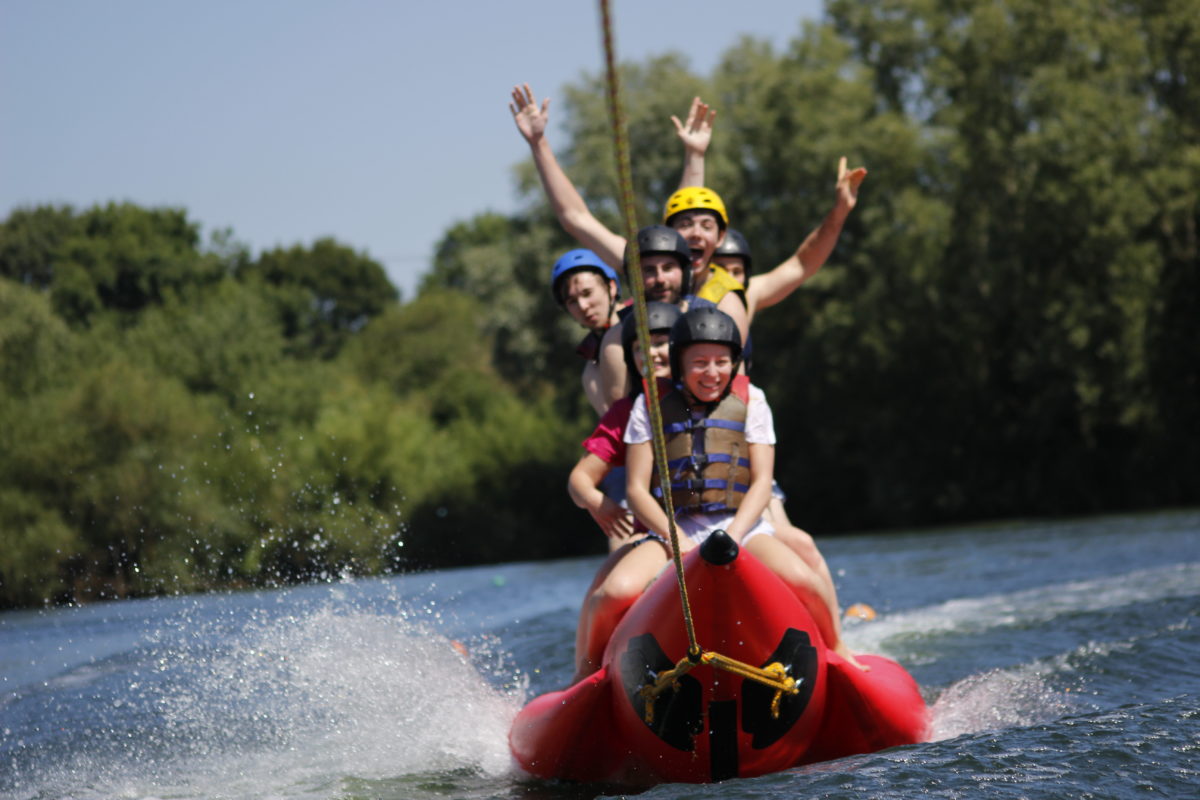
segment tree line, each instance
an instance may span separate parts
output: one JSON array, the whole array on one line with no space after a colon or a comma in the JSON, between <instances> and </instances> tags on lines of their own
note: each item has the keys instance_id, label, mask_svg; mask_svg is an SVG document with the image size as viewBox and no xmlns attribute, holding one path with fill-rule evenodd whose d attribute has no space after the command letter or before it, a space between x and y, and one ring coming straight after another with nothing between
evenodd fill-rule
<instances>
[{"instance_id":1,"label":"tree line","mask_svg":"<svg viewBox=\"0 0 1200 800\"><path fill-rule=\"evenodd\" d=\"M652 223L678 178L681 157L668 119L698 93L720 111L707 176L754 250L755 271L781 261L828 210L838 156L871 170L833 259L800 293L756 319L753 377L773 403L779 439L777 471L793 520L815 533L1017 516L1085 513L1190 504L1200 498L1200 277L1196 262L1200 171L1200 2L1089 0L1056 8L1023 0L970 4L832 0L822 23L807 22L784 51L744 38L704 77L672 54L622 66L641 219ZM112 204L83 210L49 206L15 210L0 227L0 607L242 586L600 551L600 535L562 489L592 419L579 387L574 330L544 285L554 257L571 246L546 206L530 163L514 176L525 200L518 214L478 214L446 230L416 297L404 302L372 259L332 239L253 255L227 231L204 240L185 210ZM600 72L563 89L555 107L567 133L555 150L591 207L616 229L615 176Z\"/></svg>"}]
</instances>

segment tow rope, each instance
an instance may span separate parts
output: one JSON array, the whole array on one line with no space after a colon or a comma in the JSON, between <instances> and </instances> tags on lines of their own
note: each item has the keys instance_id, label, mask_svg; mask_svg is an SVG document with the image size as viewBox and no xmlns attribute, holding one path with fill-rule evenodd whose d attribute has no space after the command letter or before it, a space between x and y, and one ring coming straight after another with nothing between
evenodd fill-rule
<instances>
[{"instance_id":1,"label":"tow rope","mask_svg":"<svg viewBox=\"0 0 1200 800\"><path fill-rule=\"evenodd\" d=\"M637 238L637 225L626 124L621 105L609 0L599 0L605 62L608 103L616 156L620 206L626 232L626 263L634 304L634 314L644 365L652 364L645 292ZM778 718L781 694L798 694L799 686L782 664L774 663L762 669L711 651L704 651L698 644L685 580L671 493L664 490L663 499L688 642L688 654L672 669L659 674L653 682L641 687L640 694L645 700L645 715L647 723L653 722L653 699L674 685L679 678L698 665L712 666L755 681L777 690L771 705L772 716ZM657 381L642 377L651 427L655 468L660 476L669 476ZM669 480L662 480L663 486L669 485Z\"/></svg>"}]
</instances>

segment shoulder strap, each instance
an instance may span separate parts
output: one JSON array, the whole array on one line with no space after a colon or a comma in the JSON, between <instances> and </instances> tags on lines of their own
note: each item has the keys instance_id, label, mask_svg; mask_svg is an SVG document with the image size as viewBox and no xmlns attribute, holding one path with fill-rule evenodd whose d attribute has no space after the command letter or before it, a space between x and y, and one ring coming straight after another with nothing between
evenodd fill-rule
<instances>
[{"instance_id":1,"label":"shoulder strap","mask_svg":"<svg viewBox=\"0 0 1200 800\"><path fill-rule=\"evenodd\" d=\"M749 398L750 378L745 375L735 375L732 379L730 393L738 397L744 403L748 404Z\"/></svg>"}]
</instances>

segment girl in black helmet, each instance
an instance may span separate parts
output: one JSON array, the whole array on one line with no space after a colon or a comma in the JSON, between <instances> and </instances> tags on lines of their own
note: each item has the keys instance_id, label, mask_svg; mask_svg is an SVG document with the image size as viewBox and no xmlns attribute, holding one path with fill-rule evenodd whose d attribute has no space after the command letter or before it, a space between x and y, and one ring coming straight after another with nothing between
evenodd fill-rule
<instances>
[{"instance_id":1,"label":"girl in black helmet","mask_svg":"<svg viewBox=\"0 0 1200 800\"><path fill-rule=\"evenodd\" d=\"M627 368L635 378L632 391L611 406L593 432L583 443L585 453L573 469L568 481L568 491L576 505L587 510L608 538L611 554L598 571L586 595L577 630L575 683L597 669L604 645L615 623L640 592L640 587L628 602L615 611L608 609L599 626L593 619L599 606L591 599L620 564L622 568L611 581L620 581L627 574L640 574L641 563L662 565L666 558L658 547L638 548L650 539L645 537L646 527L635 524L623 504L625 496L625 431L631 411L643 390L643 377L655 376L662 394L670 389L669 333L681 313L675 304L652 301L647 304L648 329L651 336L651 364L648 370L643 363L641 347L637 345L637 326L630 321L623 327L621 339ZM630 557L636 548L644 551L639 555ZM611 485L614 478L620 480L617 488ZM614 583L609 583L609 594Z\"/></svg>"},{"instance_id":2,"label":"girl in black helmet","mask_svg":"<svg viewBox=\"0 0 1200 800\"><path fill-rule=\"evenodd\" d=\"M774 532L770 522L761 517L769 499L773 471L775 438L772 415L762 392L736 373L742 350L741 337L732 319L712 306L692 309L678 319L671 333L671 375L676 388L662 398L663 423L668 442L670 486L652 484L649 416L643 403L633 411L625 434L630 456L628 490L631 507L652 530L666 533L666 518L655 497L669 490L672 496L680 528L690 541L684 548L700 544L712 530L723 527L736 542Z\"/></svg>"},{"instance_id":3,"label":"girl in black helmet","mask_svg":"<svg viewBox=\"0 0 1200 800\"><path fill-rule=\"evenodd\" d=\"M650 531L666 539L669 521L658 498L670 491L684 551L701 544L716 529L726 532L788 583L811 611L827 644L856 665L857 661L842 641L837 604L831 585L785 543L776 538L774 525L764 513L771 498L775 438L772 415L764 394L736 371L741 354L741 339L734 321L717 309L702 306L684 313L672 328L670 358L673 389L661 398L663 429L666 436L669 482L661 486L654 471L649 416L644 401L635 405L626 429L627 459L627 493L629 506ZM635 584L642 574L621 575L627 584Z\"/></svg>"},{"instance_id":4,"label":"girl in black helmet","mask_svg":"<svg viewBox=\"0 0 1200 800\"><path fill-rule=\"evenodd\" d=\"M621 338L625 362L629 373L634 379L631 393L615 402L603 416L591 435L582 444L585 452L571 472L568 482L568 492L577 506L588 511L608 539L610 551L628 542L634 531L629 513L623 505L625 494L625 454L624 433L634 401L641 394L643 373L641 348L637 346L637 326L631 322L622 325ZM656 378L669 379L669 331L681 312L676 305L662 302L648 302L647 307L653 373Z\"/></svg>"}]
</instances>

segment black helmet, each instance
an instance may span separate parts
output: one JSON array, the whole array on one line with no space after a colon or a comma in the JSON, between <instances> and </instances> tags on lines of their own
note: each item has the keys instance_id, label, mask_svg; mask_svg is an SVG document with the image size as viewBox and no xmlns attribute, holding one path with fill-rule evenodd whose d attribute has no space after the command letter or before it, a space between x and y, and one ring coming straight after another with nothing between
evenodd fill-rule
<instances>
[{"instance_id":1,"label":"black helmet","mask_svg":"<svg viewBox=\"0 0 1200 800\"><path fill-rule=\"evenodd\" d=\"M681 355L684 348L689 345L699 343L716 343L730 346L735 372L742 353L742 340L736 324L729 315L713 306L708 305L690 309L678 318L671 329L670 340L670 359L672 378L677 383L682 381Z\"/></svg>"},{"instance_id":2,"label":"black helmet","mask_svg":"<svg viewBox=\"0 0 1200 800\"><path fill-rule=\"evenodd\" d=\"M744 267L745 277L744 285L748 285L750 279L752 262L750 249L744 236L737 230L729 228L722 243L714 251L713 256L734 256L742 258Z\"/></svg>"},{"instance_id":3,"label":"black helmet","mask_svg":"<svg viewBox=\"0 0 1200 800\"><path fill-rule=\"evenodd\" d=\"M691 293L691 250L685 238L677 231L665 225L653 225L642 228L637 235L637 245L640 258L648 255L663 254L673 256L679 261L682 272L681 296L685 296ZM628 277L628 252L625 261L625 270Z\"/></svg>"},{"instance_id":4,"label":"black helmet","mask_svg":"<svg viewBox=\"0 0 1200 800\"><path fill-rule=\"evenodd\" d=\"M682 312L674 304L658 301L651 301L646 304L648 329L651 334L658 333L669 333ZM636 383L638 374L633 356L633 347L637 338L638 328L634 314L628 314L622 324L621 336L626 366Z\"/></svg>"}]
</instances>

